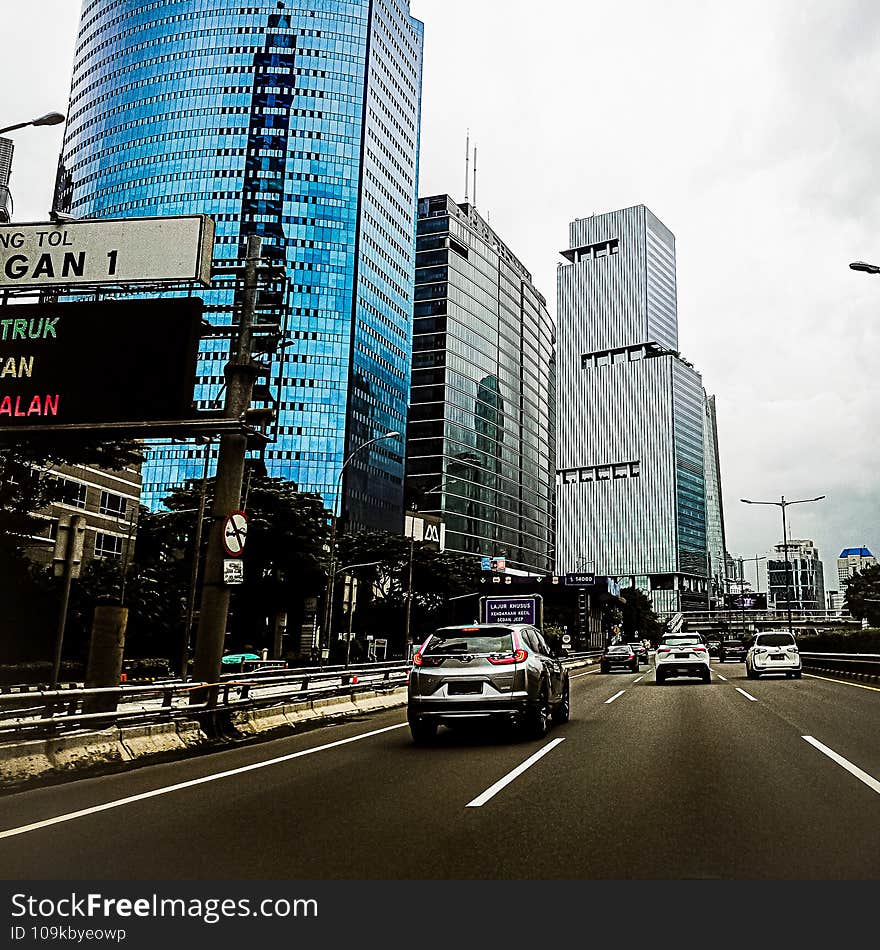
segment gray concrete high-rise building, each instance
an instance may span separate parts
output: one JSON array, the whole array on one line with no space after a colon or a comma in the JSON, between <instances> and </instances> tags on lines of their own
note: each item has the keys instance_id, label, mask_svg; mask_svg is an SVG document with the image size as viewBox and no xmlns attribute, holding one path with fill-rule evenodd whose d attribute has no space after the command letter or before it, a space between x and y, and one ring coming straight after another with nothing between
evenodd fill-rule
<instances>
[{"instance_id":1,"label":"gray concrete high-rise building","mask_svg":"<svg viewBox=\"0 0 880 950\"><path fill-rule=\"evenodd\" d=\"M543 296L534 286L529 272L470 203L458 204L446 194L419 199L412 383L407 445L407 489L421 510L441 515L446 525L446 547L448 551L488 557L504 556L509 570L543 574L553 572L555 417L554 325Z\"/></svg>"},{"instance_id":2,"label":"gray concrete high-rise building","mask_svg":"<svg viewBox=\"0 0 880 950\"><path fill-rule=\"evenodd\" d=\"M704 609L709 601L710 557L724 574L724 539L714 402L706 397L700 373L679 353L675 244L674 234L648 209L641 205L571 222L568 248L558 272L557 572L587 570L638 586L649 594L656 610Z\"/></svg>"},{"instance_id":3,"label":"gray concrete high-rise building","mask_svg":"<svg viewBox=\"0 0 880 950\"><path fill-rule=\"evenodd\" d=\"M813 540L795 540L789 538L787 544L781 543L775 545L767 560L768 592L768 609L787 610L790 603L791 610L822 611L826 609L826 599L824 581L824 568L817 548Z\"/></svg>"}]
</instances>

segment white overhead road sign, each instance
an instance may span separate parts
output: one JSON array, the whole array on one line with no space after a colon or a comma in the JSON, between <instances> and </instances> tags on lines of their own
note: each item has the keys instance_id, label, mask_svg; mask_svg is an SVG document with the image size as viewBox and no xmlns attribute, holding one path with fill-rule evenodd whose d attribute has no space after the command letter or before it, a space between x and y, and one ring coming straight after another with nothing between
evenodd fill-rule
<instances>
[{"instance_id":1,"label":"white overhead road sign","mask_svg":"<svg viewBox=\"0 0 880 950\"><path fill-rule=\"evenodd\" d=\"M205 215L109 219L1 225L0 230L0 289L141 283L145 284L195 282L209 285L214 239L214 221Z\"/></svg>"}]
</instances>

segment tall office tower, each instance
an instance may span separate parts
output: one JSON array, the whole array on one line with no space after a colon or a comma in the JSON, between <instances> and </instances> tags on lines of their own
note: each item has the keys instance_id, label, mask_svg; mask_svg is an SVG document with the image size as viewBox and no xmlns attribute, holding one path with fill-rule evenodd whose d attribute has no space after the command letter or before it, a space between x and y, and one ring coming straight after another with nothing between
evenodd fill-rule
<instances>
[{"instance_id":1,"label":"tall office tower","mask_svg":"<svg viewBox=\"0 0 880 950\"><path fill-rule=\"evenodd\" d=\"M797 540L789 539L787 545L783 543L776 544L770 554L767 561L768 583L768 607L779 610L787 609L790 603L792 610L826 610L826 599L824 583L824 569L818 550L813 540Z\"/></svg>"},{"instance_id":2,"label":"tall office tower","mask_svg":"<svg viewBox=\"0 0 880 950\"><path fill-rule=\"evenodd\" d=\"M0 137L0 223L7 223L11 220L12 210L12 204L9 187L14 149L14 144L11 139Z\"/></svg>"},{"instance_id":3,"label":"tall office tower","mask_svg":"<svg viewBox=\"0 0 880 950\"><path fill-rule=\"evenodd\" d=\"M409 388L423 25L409 15L409 0L299 0L295 3L228 0L158 0L145 4L112 0L86 0L75 55L68 123L56 190L57 208L88 218L205 213L217 221L216 264L240 263L249 232L263 236L264 254L284 266L289 283L288 299L275 300L278 317L289 316L286 344L272 359L268 378L280 381L277 440L264 454L269 475L296 481L301 490L320 492L331 506L341 482L343 512L353 525L399 529L402 519L404 460L402 439L378 442L341 471L344 458L365 441L391 430L404 431ZM173 485L201 476L203 450L179 445L152 448L144 467L145 500L155 507ZM202 341L196 397L198 408L211 407L221 392L228 342L217 338ZM204 294L210 305L232 304L233 289ZM217 323L232 319L215 313Z\"/></svg>"},{"instance_id":4,"label":"tall office tower","mask_svg":"<svg viewBox=\"0 0 880 950\"><path fill-rule=\"evenodd\" d=\"M674 235L644 205L572 221L569 248L561 253L569 262L558 266L557 572L584 570L621 579L649 593L656 611L706 608L708 563L705 452L706 402L700 374L678 352L675 247Z\"/></svg>"},{"instance_id":5,"label":"tall office tower","mask_svg":"<svg viewBox=\"0 0 880 950\"><path fill-rule=\"evenodd\" d=\"M713 603L722 601L726 591L727 569L727 561L720 465L718 445L716 403L714 395L710 396L704 390L704 458L707 542L709 575L711 579Z\"/></svg>"},{"instance_id":6,"label":"tall office tower","mask_svg":"<svg viewBox=\"0 0 880 950\"><path fill-rule=\"evenodd\" d=\"M545 574L553 570L555 435L555 388L554 327L544 298L533 285L531 275L471 204L458 204L446 194L419 199L412 389L407 446L407 488L421 511L441 514L445 522L447 551L484 556L505 556L509 570Z\"/></svg>"},{"instance_id":7,"label":"tall office tower","mask_svg":"<svg viewBox=\"0 0 880 950\"><path fill-rule=\"evenodd\" d=\"M839 582L839 589L841 594L845 593L847 580L856 573L862 571L866 568L877 564L877 561L868 548L862 547L843 549L837 561L837 570Z\"/></svg>"}]
</instances>

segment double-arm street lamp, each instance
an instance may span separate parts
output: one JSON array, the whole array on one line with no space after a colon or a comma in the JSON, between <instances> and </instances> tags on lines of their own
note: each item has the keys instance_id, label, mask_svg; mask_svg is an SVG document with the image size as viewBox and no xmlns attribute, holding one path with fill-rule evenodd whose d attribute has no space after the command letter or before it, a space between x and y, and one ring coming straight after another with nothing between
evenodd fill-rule
<instances>
[{"instance_id":1,"label":"double-arm street lamp","mask_svg":"<svg viewBox=\"0 0 880 950\"><path fill-rule=\"evenodd\" d=\"M334 497L331 526L330 547L330 557L328 571L328 589L326 593L323 630L318 642L319 659L323 661L323 646L325 642L329 650L331 642L332 609L336 572L336 547L337 523L341 515L341 485L344 472L351 461L361 452L377 442L389 439L400 438L401 432L393 430L365 442L352 451L344 461L336 478L336 489Z\"/></svg>"},{"instance_id":2,"label":"double-arm street lamp","mask_svg":"<svg viewBox=\"0 0 880 950\"><path fill-rule=\"evenodd\" d=\"M880 266L860 261L856 261L849 264L850 269L871 274L880 274Z\"/></svg>"},{"instance_id":3,"label":"double-arm street lamp","mask_svg":"<svg viewBox=\"0 0 880 950\"><path fill-rule=\"evenodd\" d=\"M793 636L793 630L791 610L792 582L788 547L786 513L786 508L791 505L814 502L824 499L825 495L818 496L809 499L793 500L787 500L783 494L780 501L757 501L741 498L742 503L760 505L773 505L781 508L782 514L783 536L783 547L786 565L786 593L788 630ZM768 595L769 593L769 575L768 577Z\"/></svg>"}]
</instances>

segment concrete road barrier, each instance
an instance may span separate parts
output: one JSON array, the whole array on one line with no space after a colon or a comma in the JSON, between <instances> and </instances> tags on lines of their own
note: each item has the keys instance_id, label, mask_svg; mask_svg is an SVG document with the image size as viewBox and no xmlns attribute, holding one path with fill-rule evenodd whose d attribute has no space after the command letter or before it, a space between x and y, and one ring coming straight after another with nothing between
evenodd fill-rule
<instances>
[{"instance_id":1,"label":"concrete road barrier","mask_svg":"<svg viewBox=\"0 0 880 950\"><path fill-rule=\"evenodd\" d=\"M174 722L124 728L119 730L120 743L133 759L148 755L179 750L185 748Z\"/></svg>"},{"instance_id":2,"label":"concrete road barrier","mask_svg":"<svg viewBox=\"0 0 880 950\"><path fill-rule=\"evenodd\" d=\"M15 785L45 776L54 770L54 765L49 757L46 740L32 740L14 744L0 745L0 786Z\"/></svg>"},{"instance_id":3,"label":"concrete road barrier","mask_svg":"<svg viewBox=\"0 0 880 950\"><path fill-rule=\"evenodd\" d=\"M118 728L113 728L104 731L75 734L47 740L48 755L53 764L55 771L71 771L86 766L114 764L129 761L133 758L120 739Z\"/></svg>"}]
</instances>

